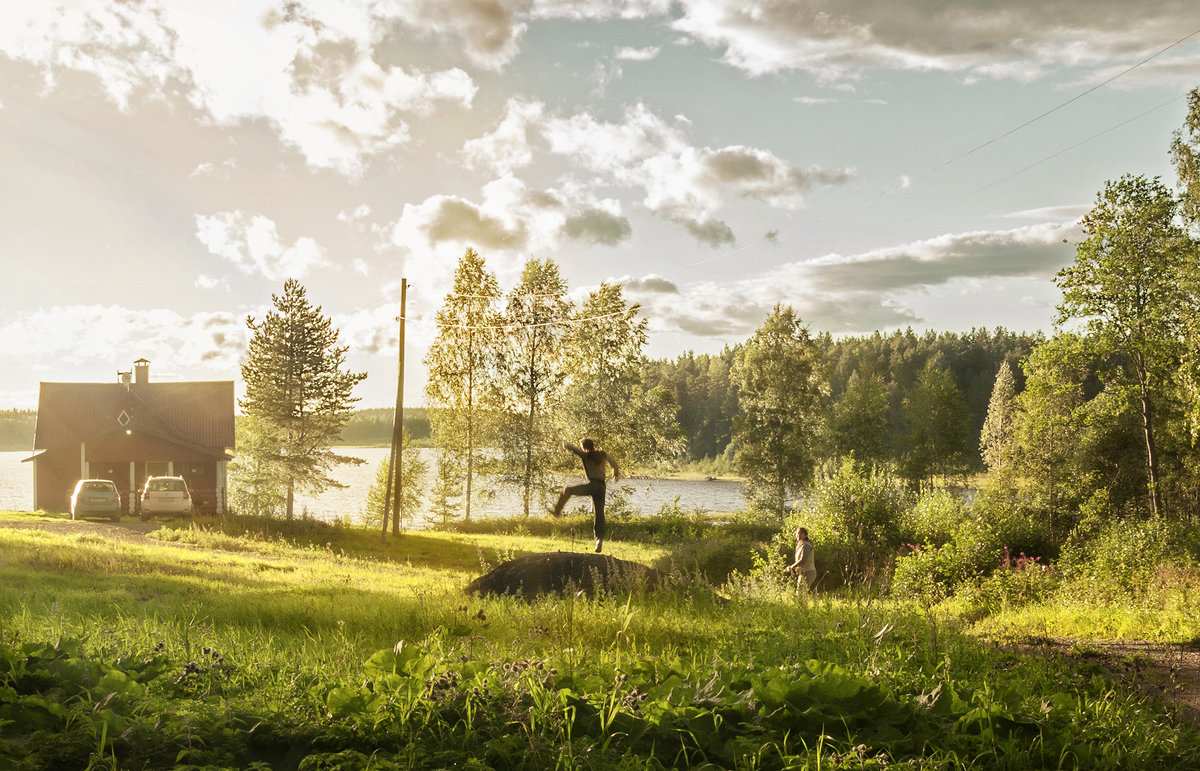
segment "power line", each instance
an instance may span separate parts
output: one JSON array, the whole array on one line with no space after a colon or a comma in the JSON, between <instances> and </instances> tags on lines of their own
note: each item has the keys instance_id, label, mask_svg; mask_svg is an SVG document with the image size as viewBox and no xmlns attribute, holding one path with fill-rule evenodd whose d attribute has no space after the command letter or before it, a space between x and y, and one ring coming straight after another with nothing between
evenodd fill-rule
<instances>
[{"instance_id":1,"label":"power line","mask_svg":"<svg viewBox=\"0 0 1200 771\"><path fill-rule=\"evenodd\" d=\"M1126 75L1164 53L1176 47L1200 33L1199 29L1154 53L1123 71L1053 107L996 137L990 139L954 157L931 169L927 173L933 173L1017 132L1038 121Z\"/></svg>"},{"instance_id":2,"label":"power line","mask_svg":"<svg viewBox=\"0 0 1200 771\"><path fill-rule=\"evenodd\" d=\"M1161 55L1200 34L1199 28L1106 80L1070 98L1032 118L914 177L910 177L908 181L928 175L954 163L1019 131L1125 76ZM1180 97L1175 97L1166 103L1079 142L1018 171L958 199L964 198L1007 180L1024 171L1126 124L1164 107ZM753 247L773 243L773 239L764 238L710 257L693 262L693 267L729 257ZM861 200L849 208L853 209L873 202L879 198L902 189L907 185L893 185ZM948 207L952 202L925 213L926 214Z\"/></svg>"},{"instance_id":3,"label":"power line","mask_svg":"<svg viewBox=\"0 0 1200 771\"><path fill-rule=\"evenodd\" d=\"M437 322L432 322L433 326L440 328L450 328L474 330L513 330L543 328L553 326L566 326L600 320L628 314L629 309L621 311L616 311L595 316L571 319L556 320L531 324L468 325L462 324L448 324ZM430 324L426 319L408 319L404 317L397 317L397 320L404 320L422 324Z\"/></svg>"},{"instance_id":4,"label":"power line","mask_svg":"<svg viewBox=\"0 0 1200 771\"><path fill-rule=\"evenodd\" d=\"M944 209L960 201L992 188L1048 161L1144 117L1184 98L1185 94L1174 97L1148 110L1114 125L1025 166L1001 178L976 189L942 205L900 221L894 224L904 224Z\"/></svg>"}]
</instances>

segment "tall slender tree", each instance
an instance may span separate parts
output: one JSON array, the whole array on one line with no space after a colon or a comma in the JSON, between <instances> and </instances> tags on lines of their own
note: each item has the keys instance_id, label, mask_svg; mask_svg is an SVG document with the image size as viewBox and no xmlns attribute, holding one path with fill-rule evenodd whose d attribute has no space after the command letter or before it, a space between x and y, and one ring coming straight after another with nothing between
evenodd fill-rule
<instances>
[{"instance_id":1,"label":"tall slender tree","mask_svg":"<svg viewBox=\"0 0 1200 771\"><path fill-rule=\"evenodd\" d=\"M1102 353L1123 355L1125 366L1119 369L1117 385L1128 389L1138 409L1143 431L1148 500L1151 514L1159 513L1162 507L1156 434L1156 404L1172 386L1173 376L1183 355L1184 309L1192 305L1185 283L1195 247L1176 220L1177 204L1170 191L1157 179L1129 175L1107 183L1092 209L1082 220L1085 239L1077 245L1075 262L1058 273L1055 281L1064 294L1058 309L1058 323L1081 321Z\"/></svg>"},{"instance_id":2,"label":"tall slender tree","mask_svg":"<svg viewBox=\"0 0 1200 771\"><path fill-rule=\"evenodd\" d=\"M901 464L902 474L912 482L928 481L936 476L944 477L967 471L968 426L965 400L944 362L943 356L939 353L929 358L917 377L916 383L904 400L904 438L905 450Z\"/></svg>"},{"instance_id":3,"label":"tall slender tree","mask_svg":"<svg viewBox=\"0 0 1200 771\"><path fill-rule=\"evenodd\" d=\"M468 248L457 266L452 291L447 294L437 315L438 333L425 359L428 374L426 394L430 406L434 442L446 459L441 471L450 475L456 469L461 476L465 519L470 520L475 497L477 476L482 463L482 449L493 441L496 414L499 403L498 369L501 338L499 333L500 317L497 307L501 294L496 278L486 269L484 260L475 250Z\"/></svg>"},{"instance_id":4,"label":"tall slender tree","mask_svg":"<svg viewBox=\"0 0 1200 771\"><path fill-rule=\"evenodd\" d=\"M888 413L888 395L887 386L881 377L873 374L862 375L858 370L854 370L847 381L846 389L840 400L832 406L829 417L828 443L830 452L836 457L854 456L856 460L870 467L882 464L887 455Z\"/></svg>"},{"instance_id":5,"label":"tall slender tree","mask_svg":"<svg viewBox=\"0 0 1200 771\"><path fill-rule=\"evenodd\" d=\"M821 399L824 383L818 348L807 327L792 308L777 305L745 346L732 376L738 385L741 413L734 421L734 441L737 447L736 465L745 477L750 495L758 505L781 516L785 513L790 498L810 484L816 461L816 450L822 416Z\"/></svg>"},{"instance_id":6,"label":"tall slender tree","mask_svg":"<svg viewBox=\"0 0 1200 771\"><path fill-rule=\"evenodd\" d=\"M520 281L509 293L503 320L507 327L501 369L501 379L505 400L504 425L498 436L505 478L521 489L524 516L529 516L535 489L546 490L555 457L552 453L561 438L561 430L555 421L559 411L569 364L565 342L567 324L573 307L566 296L567 285L554 261L531 259L524 267Z\"/></svg>"},{"instance_id":7,"label":"tall slender tree","mask_svg":"<svg viewBox=\"0 0 1200 771\"><path fill-rule=\"evenodd\" d=\"M683 442L671 396L664 390L647 393L643 386L643 350L646 344L648 319L639 318L640 306L626 303L620 285L604 283L589 294L573 319L566 338L571 364L564 403L566 421L580 434L588 435L625 465L649 464L682 453Z\"/></svg>"},{"instance_id":8,"label":"tall slender tree","mask_svg":"<svg viewBox=\"0 0 1200 771\"><path fill-rule=\"evenodd\" d=\"M980 442L980 450L982 458L990 471L995 474L1004 474L1011 467L1016 414L1016 386L1011 367L1005 360L1000 366L995 379L987 413L981 433Z\"/></svg>"},{"instance_id":9,"label":"tall slender tree","mask_svg":"<svg viewBox=\"0 0 1200 771\"><path fill-rule=\"evenodd\" d=\"M338 331L330 319L308 301L305 288L296 279L287 279L282 295L272 295L273 308L260 323L250 316L246 323L252 334L241 373L247 390L240 404L244 412L263 428L263 441L252 443L248 451L264 455L257 468L277 469L281 477L278 482L286 491L285 515L292 518L296 488L316 493L332 487L344 487L329 475L336 465L363 461L335 454L330 448L338 438L358 399L352 395L354 387L367 375L344 370L347 347L338 345Z\"/></svg>"}]
</instances>

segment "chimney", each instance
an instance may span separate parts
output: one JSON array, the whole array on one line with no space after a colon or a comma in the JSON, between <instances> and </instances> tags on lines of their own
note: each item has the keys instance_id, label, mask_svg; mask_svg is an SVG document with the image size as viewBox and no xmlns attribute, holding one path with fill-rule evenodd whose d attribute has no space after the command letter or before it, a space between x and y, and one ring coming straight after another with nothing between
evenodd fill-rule
<instances>
[{"instance_id":1,"label":"chimney","mask_svg":"<svg viewBox=\"0 0 1200 771\"><path fill-rule=\"evenodd\" d=\"M150 362L144 358L140 358L134 362L134 383L140 385L148 383L149 373L149 366Z\"/></svg>"}]
</instances>

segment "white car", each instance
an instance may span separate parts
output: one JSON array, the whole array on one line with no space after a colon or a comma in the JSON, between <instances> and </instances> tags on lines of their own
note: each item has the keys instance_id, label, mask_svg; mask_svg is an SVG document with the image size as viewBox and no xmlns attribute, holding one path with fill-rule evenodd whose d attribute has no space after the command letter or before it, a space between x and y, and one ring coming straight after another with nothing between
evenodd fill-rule
<instances>
[{"instance_id":1,"label":"white car","mask_svg":"<svg viewBox=\"0 0 1200 771\"><path fill-rule=\"evenodd\" d=\"M191 514L193 502L185 480L179 476L152 476L147 479L140 497L140 510L143 517L165 514Z\"/></svg>"},{"instance_id":2,"label":"white car","mask_svg":"<svg viewBox=\"0 0 1200 771\"><path fill-rule=\"evenodd\" d=\"M77 483L70 497L70 511L72 520L81 519L85 516L105 516L116 522L121 516L121 502L119 493L114 483L106 479L84 479Z\"/></svg>"}]
</instances>

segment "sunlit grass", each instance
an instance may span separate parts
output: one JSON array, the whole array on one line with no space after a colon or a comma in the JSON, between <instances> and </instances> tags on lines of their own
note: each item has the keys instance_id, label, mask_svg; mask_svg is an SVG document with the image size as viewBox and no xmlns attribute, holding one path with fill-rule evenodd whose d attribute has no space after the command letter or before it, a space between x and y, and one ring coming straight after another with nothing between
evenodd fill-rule
<instances>
[{"instance_id":1,"label":"sunlit grass","mask_svg":"<svg viewBox=\"0 0 1200 771\"><path fill-rule=\"evenodd\" d=\"M1197 738L1140 697L1098 676L978 641L950 606L933 609L850 592L800 601L778 586L730 585L719 592L681 576L668 590L646 595L553 596L535 600L468 597L463 588L490 565L522 554L592 546L578 535L514 534L411 532L396 538L320 523L259 523L231 520L169 523L145 539L0 527L0 647L49 643L84 674L72 675L87 686L72 734L84 759L99 746L150 767L170 767L184 744L194 762L229 767L282 758L295 746L309 753L375 751L382 768L461 765L470 757L501 767L677 767L706 762L736 768L872 768L875 755L927 768L1116 767L1197 757ZM651 563L668 547L617 540L605 545L615 556ZM108 698L89 668L114 667L139 681ZM1013 613L1008 624L1030 629L1046 621ZM157 756L142 731L150 724L165 749ZM21 741L35 735L36 719L26 716ZM405 676L383 672L390 660L407 667ZM114 736L97 716L113 710ZM781 701L771 708L757 706L772 693ZM654 741L632 738L645 729Z\"/></svg>"}]
</instances>

